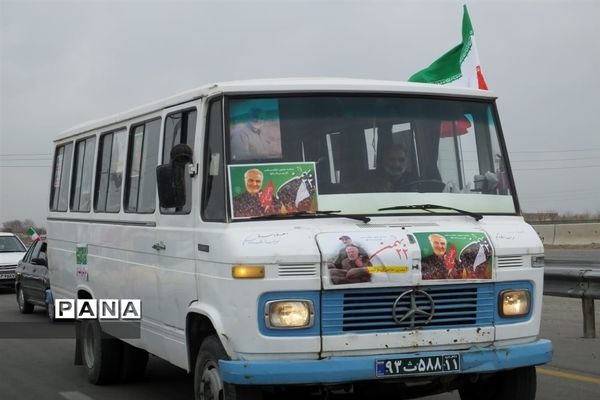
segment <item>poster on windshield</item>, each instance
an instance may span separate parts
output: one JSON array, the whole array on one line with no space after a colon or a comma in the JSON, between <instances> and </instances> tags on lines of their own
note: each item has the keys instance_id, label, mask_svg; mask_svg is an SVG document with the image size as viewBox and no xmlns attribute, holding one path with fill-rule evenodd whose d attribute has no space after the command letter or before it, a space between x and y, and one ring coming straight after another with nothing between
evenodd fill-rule
<instances>
[{"instance_id":1,"label":"poster on windshield","mask_svg":"<svg viewBox=\"0 0 600 400\"><path fill-rule=\"evenodd\" d=\"M261 98L259 99L236 99L230 101L230 147L232 160L239 161L271 159L281 159L282 154L280 120L279 113L279 101L275 99Z\"/></svg>"},{"instance_id":2,"label":"poster on windshield","mask_svg":"<svg viewBox=\"0 0 600 400\"><path fill-rule=\"evenodd\" d=\"M243 218L285 214L299 212L313 212L318 210L318 194L314 162L301 162L299 163L286 163L229 165L231 210L233 210L233 218Z\"/></svg>"},{"instance_id":3,"label":"poster on windshield","mask_svg":"<svg viewBox=\"0 0 600 400\"><path fill-rule=\"evenodd\" d=\"M421 272L423 280L475 279L492 279L492 271L493 249L486 235L481 232L423 232L414 234L421 249Z\"/></svg>"}]
</instances>

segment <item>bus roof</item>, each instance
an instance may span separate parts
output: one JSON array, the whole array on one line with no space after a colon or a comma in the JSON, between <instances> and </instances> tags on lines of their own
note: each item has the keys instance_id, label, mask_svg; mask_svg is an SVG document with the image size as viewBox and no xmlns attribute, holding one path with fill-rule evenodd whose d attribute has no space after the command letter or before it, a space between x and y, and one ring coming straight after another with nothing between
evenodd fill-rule
<instances>
[{"instance_id":1,"label":"bus roof","mask_svg":"<svg viewBox=\"0 0 600 400\"><path fill-rule=\"evenodd\" d=\"M264 79L235 81L209 84L190 90L107 117L86 122L71 128L61 133L54 141L58 142L73 136L99 129L183 103L210 96L221 94L235 94L268 93L278 94L291 93L325 93L329 92L374 93L418 94L495 99L496 97L492 92L483 90L408 82L343 78L283 78L279 79Z\"/></svg>"}]
</instances>

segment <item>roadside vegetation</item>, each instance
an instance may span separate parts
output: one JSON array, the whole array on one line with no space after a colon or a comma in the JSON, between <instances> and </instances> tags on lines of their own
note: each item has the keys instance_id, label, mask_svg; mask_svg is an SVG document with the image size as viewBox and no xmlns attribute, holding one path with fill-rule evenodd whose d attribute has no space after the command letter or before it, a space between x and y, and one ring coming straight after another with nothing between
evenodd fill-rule
<instances>
[{"instance_id":1,"label":"roadside vegetation","mask_svg":"<svg viewBox=\"0 0 600 400\"><path fill-rule=\"evenodd\" d=\"M547 211L543 212L537 212L533 213L523 212L523 216L527 222L532 224L539 223L573 223L596 222L600 222L600 211L593 213L573 213L569 212L565 213L560 213L553 211Z\"/></svg>"},{"instance_id":2,"label":"roadside vegetation","mask_svg":"<svg viewBox=\"0 0 600 400\"><path fill-rule=\"evenodd\" d=\"M46 235L46 228L37 226L33 220L29 219L25 219L23 220L12 220L3 222L0 231L5 232L10 232L18 235L21 240L28 246L32 241L30 237L27 233L27 231L30 227L34 229L39 235Z\"/></svg>"}]
</instances>

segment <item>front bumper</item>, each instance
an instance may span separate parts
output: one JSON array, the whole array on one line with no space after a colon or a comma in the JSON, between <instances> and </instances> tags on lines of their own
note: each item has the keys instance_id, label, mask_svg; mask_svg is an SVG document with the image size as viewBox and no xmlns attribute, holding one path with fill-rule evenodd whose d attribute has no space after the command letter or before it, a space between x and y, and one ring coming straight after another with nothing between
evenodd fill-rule
<instances>
[{"instance_id":1,"label":"front bumper","mask_svg":"<svg viewBox=\"0 0 600 400\"><path fill-rule=\"evenodd\" d=\"M475 346L467 350L460 351L407 353L378 355L343 357L334 357L318 360L239 361L219 361L220 370L224 381L233 384L264 385L305 384L329 384L372 380L381 379L376 376L375 364L377 360L386 359L453 354L459 353L461 360L461 369L460 374L493 372L500 370L543 364L549 362L552 357L552 344L550 340L541 339L532 343L500 347L481 347Z\"/></svg>"},{"instance_id":2,"label":"front bumper","mask_svg":"<svg viewBox=\"0 0 600 400\"><path fill-rule=\"evenodd\" d=\"M9 288L14 288L15 286L15 278L9 278L7 279L0 279L0 287Z\"/></svg>"}]
</instances>

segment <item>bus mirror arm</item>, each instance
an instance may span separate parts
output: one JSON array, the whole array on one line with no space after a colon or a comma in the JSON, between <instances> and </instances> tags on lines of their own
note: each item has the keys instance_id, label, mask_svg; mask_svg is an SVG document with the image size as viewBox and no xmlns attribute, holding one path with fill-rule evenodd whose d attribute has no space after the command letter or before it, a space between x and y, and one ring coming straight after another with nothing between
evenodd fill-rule
<instances>
[{"instance_id":1,"label":"bus mirror arm","mask_svg":"<svg viewBox=\"0 0 600 400\"><path fill-rule=\"evenodd\" d=\"M197 176L198 172L198 164L189 164L188 167L188 173L190 177L194 177Z\"/></svg>"}]
</instances>

